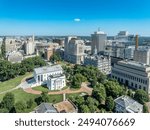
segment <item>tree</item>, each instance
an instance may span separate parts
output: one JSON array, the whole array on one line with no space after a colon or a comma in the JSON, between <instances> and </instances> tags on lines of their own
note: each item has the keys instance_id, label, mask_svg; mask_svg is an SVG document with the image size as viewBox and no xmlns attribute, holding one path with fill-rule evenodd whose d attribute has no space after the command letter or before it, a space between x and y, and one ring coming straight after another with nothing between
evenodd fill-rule
<instances>
[{"instance_id":1,"label":"tree","mask_svg":"<svg viewBox=\"0 0 150 130\"><path fill-rule=\"evenodd\" d=\"M41 96L42 102L49 102L49 100L48 93L46 92L42 92Z\"/></svg>"},{"instance_id":2,"label":"tree","mask_svg":"<svg viewBox=\"0 0 150 130\"><path fill-rule=\"evenodd\" d=\"M46 64L46 63L41 57L37 56L32 58L34 66L35 67L39 67L47 65Z\"/></svg>"},{"instance_id":3,"label":"tree","mask_svg":"<svg viewBox=\"0 0 150 130\"><path fill-rule=\"evenodd\" d=\"M138 101L139 103L144 104L144 103L149 101L149 97L148 93L143 90L139 89L141 90L136 90L134 97L134 99Z\"/></svg>"},{"instance_id":4,"label":"tree","mask_svg":"<svg viewBox=\"0 0 150 130\"><path fill-rule=\"evenodd\" d=\"M133 92L130 88L127 92L127 95L131 97L133 97Z\"/></svg>"},{"instance_id":5,"label":"tree","mask_svg":"<svg viewBox=\"0 0 150 130\"><path fill-rule=\"evenodd\" d=\"M26 102L18 101L15 105L16 114L17 113L21 113L25 112L25 111L27 107L25 103Z\"/></svg>"},{"instance_id":6,"label":"tree","mask_svg":"<svg viewBox=\"0 0 150 130\"><path fill-rule=\"evenodd\" d=\"M27 58L29 59L26 59L21 62L21 66L24 66L26 68L27 72L32 72L35 66L34 65L33 59L31 58Z\"/></svg>"},{"instance_id":7,"label":"tree","mask_svg":"<svg viewBox=\"0 0 150 130\"><path fill-rule=\"evenodd\" d=\"M100 111L100 113L106 113L106 110L103 108L101 108Z\"/></svg>"},{"instance_id":8,"label":"tree","mask_svg":"<svg viewBox=\"0 0 150 130\"><path fill-rule=\"evenodd\" d=\"M78 73L74 75L72 79L72 88L80 88L81 87L81 83L86 81L86 78L81 74Z\"/></svg>"},{"instance_id":9,"label":"tree","mask_svg":"<svg viewBox=\"0 0 150 130\"><path fill-rule=\"evenodd\" d=\"M5 96L4 96L2 101L3 107L4 108L8 109L8 111L11 111L12 107L13 108L15 101L14 94L10 93L6 93Z\"/></svg>"},{"instance_id":10,"label":"tree","mask_svg":"<svg viewBox=\"0 0 150 130\"><path fill-rule=\"evenodd\" d=\"M149 112L148 108L146 104L144 104L143 107L143 112L145 113L149 113Z\"/></svg>"},{"instance_id":11,"label":"tree","mask_svg":"<svg viewBox=\"0 0 150 130\"><path fill-rule=\"evenodd\" d=\"M62 60L59 54L55 52L50 59L50 61L54 63L57 62L61 61Z\"/></svg>"},{"instance_id":12,"label":"tree","mask_svg":"<svg viewBox=\"0 0 150 130\"><path fill-rule=\"evenodd\" d=\"M98 82L104 84L107 78L108 77L104 74L100 72L100 76L98 78Z\"/></svg>"},{"instance_id":13,"label":"tree","mask_svg":"<svg viewBox=\"0 0 150 130\"><path fill-rule=\"evenodd\" d=\"M9 113L8 109L4 108L2 108L1 110L0 108L0 113Z\"/></svg>"},{"instance_id":14,"label":"tree","mask_svg":"<svg viewBox=\"0 0 150 130\"><path fill-rule=\"evenodd\" d=\"M90 110L88 106L86 105L81 105L80 109L81 107L81 113L90 113Z\"/></svg>"},{"instance_id":15,"label":"tree","mask_svg":"<svg viewBox=\"0 0 150 130\"><path fill-rule=\"evenodd\" d=\"M35 103L33 99L29 99L26 103L28 109L33 107L34 103Z\"/></svg>"},{"instance_id":16,"label":"tree","mask_svg":"<svg viewBox=\"0 0 150 130\"><path fill-rule=\"evenodd\" d=\"M86 104L90 110L91 113L93 113L97 111L98 110L99 102L95 99L91 97L88 97L86 101Z\"/></svg>"},{"instance_id":17,"label":"tree","mask_svg":"<svg viewBox=\"0 0 150 130\"><path fill-rule=\"evenodd\" d=\"M100 84L96 85L97 86L93 89L92 93L92 97L93 97L98 100L100 104L103 104L105 102L106 96L106 91L103 85L101 84Z\"/></svg>"},{"instance_id":18,"label":"tree","mask_svg":"<svg viewBox=\"0 0 150 130\"><path fill-rule=\"evenodd\" d=\"M76 99L74 103L78 106L76 107L79 107L84 104L85 100L84 101L84 97L80 96L78 97L76 97Z\"/></svg>"},{"instance_id":19,"label":"tree","mask_svg":"<svg viewBox=\"0 0 150 130\"><path fill-rule=\"evenodd\" d=\"M12 66L12 68L14 72L14 76L20 75L20 73L22 69L21 64L19 63L14 63Z\"/></svg>"},{"instance_id":20,"label":"tree","mask_svg":"<svg viewBox=\"0 0 150 130\"><path fill-rule=\"evenodd\" d=\"M5 47L5 43L4 42L6 38L6 36L3 40L3 42L1 48L1 54L4 59L5 59L6 52Z\"/></svg>"},{"instance_id":21,"label":"tree","mask_svg":"<svg viewBox=\"0 0 150 130\"><path fill-rule=\"evenodd\" d=\"M106 98L105 106L107 111L112 111L114 108L115 104L113 98L110 96Z\"/></svg>"},{"instance_id":22,"label":"tree","mask_svg":"<svg viewBox=\"0 0 150 130\"><path fill-rule=\"evenodd\" d=\"M97 78L95 78L90 81L91 85L92 89L93 88L97 85Z\"/></svg>"},{"instance_id":23,"label":"tree","mask_svg":"<svg viewBox=\"0 0 150 130\"><path fill-rule=\"evenodd\" d=\"M86 105L90 105L88 104L92 105L99 106L99 102L95 99L91 97L88 97L86 100Z\"/></svg>"},{"instance_id":24,"label":"tree","mask_svg":"<svg viewBox=\"0 0 150 130\"><path fill-rule=\"evenodd\" d=\"M12 74L14 76L12 73L14 72L12 68L11 62L3 60L0 60L0 81L4 81L10 79L11 78ZM11 74L11 76L9 75Z\"/></svg>"},{"instance_id":25,"label":"tree","mask_svg":"<svg viewBox=\"0 0 150 130\"><path fill-rule=\"evenodd\" d=\"M117 97L122 95L123 91L123 89L119 84L118 82L114 81L107 81L104 85L106 89L106 92L107 96L112 96L113 98L117 98Z\"/></svg>"},{"instance_id":26,"label":"tree","mask_svg":"<svg viewBox=\"0 0 150 130\"><path fill-rule=\"evenodd\" d=\"M25 75L27 71L26 67L22 66L21 65L21 69L19 75Z\"/></svg>"}]
</instances>

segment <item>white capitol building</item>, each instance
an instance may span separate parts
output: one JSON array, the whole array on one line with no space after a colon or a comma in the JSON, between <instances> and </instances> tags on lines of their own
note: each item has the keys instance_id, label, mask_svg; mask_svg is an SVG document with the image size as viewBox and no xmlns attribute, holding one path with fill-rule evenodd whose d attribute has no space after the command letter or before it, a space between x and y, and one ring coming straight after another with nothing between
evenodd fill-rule
<instances>
[{"instance_id":1,"label":"white capitol building","mask_svg":"<svg viewBox=\"0 0 150 130\"><path fill-rule=\"evenodd\" d=\"M61 66L59 65L55 65L53 66L47 66L34 69L34 78L36 82L36 86L38 86L47 84L48 89L51 90L60 90L64 87L66 86L66 79L64 73L63 75L63 70Z\"/></svg>"}]
</instances>

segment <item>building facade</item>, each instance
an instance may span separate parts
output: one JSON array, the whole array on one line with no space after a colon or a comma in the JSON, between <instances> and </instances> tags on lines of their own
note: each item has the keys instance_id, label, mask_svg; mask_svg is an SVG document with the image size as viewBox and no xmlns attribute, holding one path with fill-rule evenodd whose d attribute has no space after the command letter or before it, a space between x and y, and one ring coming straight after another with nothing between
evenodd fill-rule
<instances>
[{"instance_id":1,"label":"building facade","mask_svg":"<svg viewBox=\"0 0 150 130\"><path fill-rule=\"evenodd\" d=\"M125 60L127 61L118 61L118 63L113 65L112 70L111 76L114 80L115 79L124 84L128 87L134 89L142 89L148 93L150 93L150 66L148 65L143 64L138 62L133 61L129 61Z\"/></svg>"},{"instance_id":2,"label":"building facade","mask_svg":"<svg viewBox=\"0 0 150 130\"><path fill-rule=\"evenodd\" d=\"M63 74L59 74L55 75L50 75L48 78L47 82L47 86L49 89L50 90L60 90L66 86L65 77L65 75Z\"/></svg>"},{"instance_id":3,"label":"building facade","mask_svg":"<svg viewBox=\"0 0 150 130\"><path fill-rule=\"evenodd\" d=\"M47 66L34 69L34 78L36 82L36 86L44 85L48 85L46 86L51 90L59 90L66 86L65 77L63 74L63 70L61 66L59 65L55 65L53 66Z\"/></svg>"},{"instance_id":4,"label":"building facade","mask_svg":"<svg viewBox=\"0 0 150 130\"><path fill-rule=\"evenodd\" d=\"M102 72L106 74L110 74L111 72L111 58L107 56L97 55L93 55L91 56L85 56L84 61L84 65L90 65L96 67Z\"/></svg>"},{"instance_id":5,"label":"building facade","mask_svg":"<svg viewBox=\"0 0 150 130\"><path fill-rule=\"evenodd\" d=\"M104 32L100 31L98 31L93 34L91 34L92 41L91 46L92 50L92 54L94 54L95 50L96 47L98 53L103 52L104 52L105 48L106 40L107 40L107 36Z\"/></svg>"},{"instance_id":6,"label":"building facade","mask_svg":"<svg viewBox=\"0 0 150 130\"><path fill-rule=\"evenodd\" d=\"M5 37L3 40L3 43L5 47L5 52L7 53L15 51L17 51L16 43L16 39L14 38Z\"/></svg>"},{"instance_id":7,"label":"building facade","mask_svg":"<svg viewBox=\"0 0 150 130\"><path fill-rule=\"evenodd\" d=\"M50 48L45 48L45 59L49 61L51 57L53 54L53 48L49 47Z\"/></svg>"},{"instance_id":8,"label":"building facade","mask_svg":"<svg viewBox=\"0 0 150 130\"><path fill-rule=\"evenodd\" d=\"M22 63L20 62L24 59L22 53L18 51L17 52L15 51L10 53L9 53L7 57L7 60L11 62L12 63Z\"/></svg>"},{"instance_id":9,"label":"building facade","mask_svg":"<svg viewBox=\"0 0 150 130\"><path fill-rule=\"evenodd\" d=\"M80 40L73 38L69 41L68 45L66 42L65 47L65 53L64 51L65 55L65 57L64 55L65 60L74 64L80 64L84 62L84 49L85 49L84 45L85 47L84 42L83 40Z\"/></svg>"},{"instance_id":10,"label":"building facade","mask_svg":"<svg viewBox=\"0 0 150 130\"><path fill-rule=\"evenodd\" d=\"M143 105L142 105L136 101L131 98L127 96L123 96L119 97L113 101L115 101L115 111L118 113L142 113L143 111Z\"/></svg>"},{"instance_id":11,"label":"building facade","mask_svg":"<svg viewBox=\"0 0 150 130\"><path fill-rule=\"evenodd\" d=\"M126 45L118 41L114 40L113 41L109 41L109 42L106 46L106 50L104 52L105 55L107 55L118 58L127 59L133 59L134 58L134 54L135 46L131 45Z\"/></svg>"},{"instance_id":12,"label":"building facade","mask_svg":"<svg viewBox=\"0 0 150 130\"><path fill-rule=\"evenodd\" d=\"M33 55L35 52L35 48L34 35L33 37L28 39L25 43L25 54L28 55Z\"/></svg>"},{"instance_id":13,"label":"building facade","mask_svg":"<svg viewBox=\"0 0 150 130\"><path fill-rule=\"evenodd\" d=\"M148 48L138 48L138 49L134 51L134 61L135 61L149 65L150 65L150 49Z\"/></svg>"}]
</instances>

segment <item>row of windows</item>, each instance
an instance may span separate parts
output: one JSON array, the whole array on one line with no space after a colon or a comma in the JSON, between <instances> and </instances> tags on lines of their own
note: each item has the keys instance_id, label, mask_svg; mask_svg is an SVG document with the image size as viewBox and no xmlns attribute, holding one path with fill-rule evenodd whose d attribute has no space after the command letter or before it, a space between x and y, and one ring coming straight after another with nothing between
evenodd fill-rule
<instances>
[{"instance_id":1,"label":"row of windows","mask_svg":"<svg viewBox=\"0 0 150 130\"><path fill-rule=\"evenodd\" d=\"M58 74L62 74L60 72L58 73L48 74L42 75L38 75L38 81L44 81L45 78L43 78L47 76L47 78L50 76ZM47 80L47 79L46 78L46 80Z\"/></svg>"},{"instance_id":2,"label":"row of windows","mask_svg":"<svg viewBox=\"0 0 150 130\"><path fill-rule=\"evenodd\" d=\"M143 88L140 84L138 87L138 85L133 83L132 81L131 84L132 85L128 84L128 85L133 88L138 89L144 89L142 90L146 91L146 87L143 86ZM129 82L128 80L124 80L121 78L122 79L115 77L117 76L112 76L112 78L117 80L122 83Z\"/></svg>"},{"instance_id":3,"label":"row of windows","mask_svg":"<svg viewBox=\"0 0 150 130\"><path fill-rule=\"evenodd\" d=\"M113 73L126 78L130 80L131 80L141 83L145 85L147 85L147 80L142 79L131 75L127 74L117 71L112 70L112 74Z\"/></svg>"}]
</instances>

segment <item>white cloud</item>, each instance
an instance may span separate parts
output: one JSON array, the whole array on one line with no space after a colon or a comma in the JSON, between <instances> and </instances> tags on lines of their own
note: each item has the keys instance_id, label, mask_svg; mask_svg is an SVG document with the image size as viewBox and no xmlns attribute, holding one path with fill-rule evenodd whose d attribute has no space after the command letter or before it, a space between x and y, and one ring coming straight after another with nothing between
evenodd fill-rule
<instances>
[{"instance_id":1,"label":"white cloud","mask_svg":"<svg viewBox=\"0 0 150 130\"><path fill-rule=\"evenodd\" d=\"M82 20L78 18L75 18L74 21L76 22L80 22Z\"/></svg>"}]
</instances>

